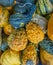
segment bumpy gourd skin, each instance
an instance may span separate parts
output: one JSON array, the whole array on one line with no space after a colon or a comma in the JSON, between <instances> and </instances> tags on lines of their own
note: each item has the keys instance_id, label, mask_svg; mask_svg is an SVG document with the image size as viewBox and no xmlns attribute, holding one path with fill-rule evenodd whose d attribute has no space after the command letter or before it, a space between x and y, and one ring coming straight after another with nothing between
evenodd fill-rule
<instances>
[{"instance_id":1,"label":"bumpy gourd skin","mask_svg":"<svg viewBox=\"0 0 53 65\"><path fill-rule=\"evenodd\" d=\"M14 0L0 0L0 5L7 6L12 6L14 4Z\"/></svg>"},{"instance_id":2,"label":"bumpy gourd skin","mask_svg":"<svg viewBox=\"0 0 53 65\"><path fill-rule=\"evenodd\" d=\"M41 48L40 51L40 56L42 64L43 65L53 65L53 55L50 54L46 51Z\"/></svg>"},{"instance_id":3,"label":"bumpy gourd skin","mask_svg":"<svg viewBox=\"0 0 53 65\"><path fill-rule=\"evenodd\" d=\"M15 29L9 24L5 26L4 27L4 32L6 35L10 35L13 31Z\"/></svg>"},{"instance_id":4,"label":"bumpy gourd skin","mask_svg":"<svg viewBox=\"0 0 53 65\"><path fill-rule=\"evenodd\" d=\"M47 33L49 38L53 41L53 14L52 13L50 20L49 18L48 27Z\"/></svg>"},{"instance_id":5,"label":"bumpy gourd skin","mask_svg":"<svg viewBox=\"0 0 53 65\"><path fill-rule=\"evenodd\" d=\"M26 26L27 36L29 41L33 43L38 45L38 43L44 39L44 33L41 28L41 27L37 25L37 24L33 22L29 22Z\"/></svg>"},{"instance_id":6,"label":"bumpy gourd skin","mask_svg":"<svg viewBox=\"0 0 53 65\"><path fill-rule=\"evenodd\" d=\"M52 4L51 4L50 0L38 0L37 5L37 13L43 15L45 15L51 13L53 10Z\"/></svg>"},{"instance_id":7,"label":"bumpy gourd skin","mask_svg":"<svg viewBox=\"0 0 53 65\"><path fill-rule=\"evenodd\" d=\"M10 16L9 21L11 25L15 28L19 28L24 26L25 24L31 20L33 14L36 9L36 6L33 4L29 3L25 3L24 5L17 4L20 5L18 7L20 8L15 7L18 8L16 10L17 12L14 14ZM24 12L23 10L24 8ZM20 10L18 10L18 9L19 9Z\"/></svg>"},{"instance_id":8,"label":"bumpy gourd skin","mask_svg":"<svg viewBox=\"0 0 53 65\"><path fill-rule=\"evenodd\" d=\"M20 59L20 53L19 52L15 52L9 49L10 50L6 50L2 55L0 60L2 65L20 65L21 64Z\"/></svg>"},{"instance_id":9,"label":"bumpy gourd skin","mask_svg":"<svg viewBox=\"0 0 53 65\"><path fill-rule=\"evenodd\" d=\"M26 48L27 42L28 41L27 38L25 30L22 28L19 29L15 31L11 34L9 36L7 41L9 46L12 50L19 51L20 51Z\"/></svg>"},{"instance_id":10,"label":"bumpy gourd skin","mask_svg":"<svg viewBox=\"0 0 53 65\"><path fill-rule=\"evenodd\" d=\"M0 27L5 27L3 26L7 25L9 16L9 13L7 9L1 6L0 7Z\"/></svg>"},{"instance_id":11,"label":"bumpy gourd skin","mask_svg":"<svg viewBox=\"0 0 53 65\"><path fill-rule=\"evenodd\" d=\"M22 65L36 65L38 61L37 56L37 52L35 46L36 45L34 45L31 43L30 43L23 52L22 59Z\"/></svg>"}]
</instances>

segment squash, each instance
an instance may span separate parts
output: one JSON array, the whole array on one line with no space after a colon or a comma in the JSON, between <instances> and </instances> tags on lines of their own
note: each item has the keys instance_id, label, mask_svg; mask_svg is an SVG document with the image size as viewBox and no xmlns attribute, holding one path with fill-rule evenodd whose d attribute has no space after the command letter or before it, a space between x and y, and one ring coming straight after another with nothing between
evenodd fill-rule
<instances>
[{"instance_id":1,"label":"squash","mask_svg":"<svg viewBox=\"0 0 53 65\"><path fill-rule=\"evenodd\" d=\"M5 26L4 27L4 32L6 35L10 35L13 31L15 29L9 24Z\"/></svg>"},{"instance_id":2,"label":"squash","mask_svg":"<svg viewBox=\"0 0 53 65\"><path fill-rule=\"evenodd\" d=\"M40 26L38 25L34 22L30 22L26 25L26 29L28 40L33 43L37 45L38 45L38 43L44 39L44 33Z\"/></svg>"},{"instance_id":3,"label":"squash","mask_svg":"<svg viewBox=\"0 0 53 65\"><path fill-rule=\"evenodd\" d=\"M16 30L10 34L7 40L8 44L11 49L16 51L20 51L26 48L27 42L28 41L27 38L26 33L24 28L21 28Z\"/></svg>"},{"instance_id":4,"label":"squash","mask_svg":"<svg viewBox=\"0 0 53 65\"><path fill-rule=\"evenodd\" d=\"M9 16L9 13L7 9L1 6L0 7L0 27L5 27L3 26L7 25Z\"/></svg>"},{"instance_id":5,"label":"squash","mask_svg":"<svg viewBox=\"0 0 53 65\"><path fill-rule=\"evenodd\" d=\"M21 59L22 65L36 65L40 62L37 62L40 60L38 60L36 48L34 44L30 43L29 44L26 48L26 50L25 48L22 52L22 58L21 56L22 61Z\"/></svg>"},{"instance_id":6,"label":"squash","mask_svg":"<svg viewBox=\"0 0 53 65\"><path fill-rule=\"evenodd\" d=\"M37 13L43 15L45 15L52 12L53 10L52 4L51 4L50 0L38 0L36 5L37 7Z\"/></svg>"},{"instance_id":7,"label":"squash","mask_svg":"<svg viewBox=\"0 0 53 65\"><path fill-rule=\"evenodd\" d=\"M0 0L0 5L7 6L12 6L14 4L14 0Z\"/></svg>"},{"instance_id":8,"label":"squash","mask_svg":"<svg viewBox=\"0 0 53 65\"><path fill-rule=\"evenodd\" d=\"M53 41L52 41L47 38L48 39L45 39L41 42L39 43L40 47L40 57L42 64L43 65L53 65Z\"/></svg>"},{"instance_id":9,"label":"squash","mask_svg":"<svg viewBox=\"0 0 53 65\"><path fill-rule=\"evenodd\" d=\"M50 20L49 18L48 27L47 33L50 40L51 39L53 42L53 14L52 14Z\"/></svg>"},{"instance_id":10,"label":"squash","mask_svg":"<svg viewBox=\"0 0 53 65\"><path fill-rule=\"evenodd\" d=\"M10 65L8 64L13 65L20 65L21 64L20 59L20 53L18 52L13 51L9 49L7 50L2 54L1 59L1 64L4 65Z\"/></svg>"},{"instance_id":11,"label":"squash","mask_svg":"<svg viewBox=\"0 0 53 65\"><path fill-rule=\"evenodd\" d=\"M47 27L47 23L48 23L47 19L37 14L34 14L33 19L32 17L31 21L34 22L40 26L46 35Z\"/></svg>"},{"instance_id":12,"label":"squash","mask_svg":"<svg viewBox=\"0 0 53 65\"><path fill-rule=\"evenodd\" d=\"M31 4L31 3L25 3L24 5L21 6L21 4L18 4L18 5L17 4L15 8L16 9L16 13L13 14L13 15L10 16L9 21L12 26L17 29L17 28L24 27L24 25L30 21L35 10L36 10L36 6L34 4ZM24 9L24 11L22 11ZM20 6L21 6L21 7ZM18 8L19 7L19 8ZM21 13L22 12L22 13Z\"/></svg>"}]
</instances>

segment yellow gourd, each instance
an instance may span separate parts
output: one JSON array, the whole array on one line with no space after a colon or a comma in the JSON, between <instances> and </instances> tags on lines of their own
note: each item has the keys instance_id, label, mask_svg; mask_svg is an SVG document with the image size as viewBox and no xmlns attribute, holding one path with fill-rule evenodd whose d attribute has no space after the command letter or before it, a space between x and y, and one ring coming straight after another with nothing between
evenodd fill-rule
<instances>
[{"instance_id":1,"label":"yellow gourd","mask_svg":"<svg viewBox=\"0 0 53 65\"><path fill-rule=\"evenodd\" d=\"M37 24L33 22L29 22L26 27L27 35L29 41L35 44L37 44L44 39L44 33L41 28L41 27L37 25Z\"/></svg>"},{"instance_id":2,"label":"yellow gourd","mask_svg":"<svg viewBox=\"0 0 53 65\"><path fill-rule=\"evenodd\" d=\"M10 50L5 51L2 55L1 58L0 62L1 60L1 65L20 65L20 56L19 58L20 53L18 52L13 51L9 49Z\"/></svg>"},{"instance_id":3,"label":"yellow gourd","mask_svg":"<svg viewBox=\"0 0 53 65\"><path fill-rule=\"evenodd\" d=\"M13 31L15 29L9 24L5 26L4 27L4 32L6 35L10 35Z\"/></svg>"},{"instance_id":4,"label":"yellow gourd","mask_svg":"<svg viewBox=\"0 0 53 65\"><path fill-rule=\"evenodd\" d=\"M52 14L50 19L49 20L48 25L48 29L47 33L50 40L51 39L53 42L53 14Z\"/></svg>"},{"instance_id":5,"label":"yellow gourd","mask_svg":"<svg viewBox=\"0 0 53 65\"><path fill-rule=\"evenodd\" d=\"M40 51L40 55L41 61L43 65L53 65L53 55L49 53L41 48Z\"/></svg>"},{"instance_id":6,"label":"yellow gourd","mask_svg":"<svg viewBox=\"0 0 53 65\"><path fill-rule=\"evenodd\" d=\"M7 25L9 16L9 13L7 9L1 6L0 7L0 27L5 27L3 26Z\"/></svg>"}]
</instances>

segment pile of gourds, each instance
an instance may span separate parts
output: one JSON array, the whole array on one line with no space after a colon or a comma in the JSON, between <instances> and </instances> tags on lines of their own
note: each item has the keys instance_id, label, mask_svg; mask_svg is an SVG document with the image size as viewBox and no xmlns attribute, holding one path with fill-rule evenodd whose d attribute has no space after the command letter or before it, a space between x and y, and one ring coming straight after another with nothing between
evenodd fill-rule
<instances>
[{"instance_id":1,"label":"pile of gourds","mask_svg":"<svg viewBox=\"0 0 53 65\"><path fill-rule=\"evenodd\" d=\"M53 0L0 0L0 65L39 65L41 63L43 65L53 65Z\"/></svg>"}]
</instances>

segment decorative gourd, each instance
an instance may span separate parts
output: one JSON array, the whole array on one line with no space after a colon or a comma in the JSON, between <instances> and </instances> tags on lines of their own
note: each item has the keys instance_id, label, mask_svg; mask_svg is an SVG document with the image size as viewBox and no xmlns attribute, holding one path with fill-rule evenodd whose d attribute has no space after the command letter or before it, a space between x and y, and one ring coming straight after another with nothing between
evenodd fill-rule
<instances>
[{"instance_id":1,"label":"decorative gourd","mask_svg":"<svg viewBox=\"0 0 53 65\"><path fill-rule=\"evenodd\" d=\"M4 32L6 35L10 35L13 31L15 29L9 24L5 26L4 28Z\"/></svg>"},{"instance_id":2,"label":"decorative gourd","mask_svg":"<svg viewBox=\"0 0 53 65\"><path fill-rule=\"evenodd\" d=\"M21 64L20 61L20 53L19 52L11 51L13 50L8 50L4 52L1 57L1 65L20 65Z\"/></svg>"},{"instance_id":3,"label":"decorative gourd","mask_svg":"<svg viewBox=\"0 0 53 65\"><path fill-rule=\"evenodd\" d=\"M0 0L0 5L7 6L12 6L14 4L14 0Z\"/></svg>"},{"instance_id":4,"label":"decorative gourd","mask_svg":"<svg viewBox=\"0 0 53 65\"><path fill-rule=\"evenodd\" d=\"M40 41L40 57L42 64L43 65L53 65L53 42L52 41L48 39L44 39L41 43Z\"/></svg>"},{"instance_id":5,"label":"decorative gourd","mask_svg":"<svg viewBox=\"0 0 53 65\"><path fill-rule=\"evenodd\" d=\"M0 7L0 27L5 27L3 26L7 25L9 16L9 13L7 9L1 6Z\"/></svg>"},{"instance_id":6,"label":"decorative gourd","mask_svg":"<svg viewBox=\"0 0 53 65\"><path fill-rule=\"evenodd\" d=\"M32 19L32 22L34 22L40 26L44 32L45 34L47 30L47 23L48 23L47 19L37 14L35 14Z\"/></svg>"},{"instance_id":7,"label":"decorative gourd","mask_svg":"<svg viewBox=\"0 0 53 65\"><path fill-rule=\"evenodd\" d=\"M41 28L42 27L38 26L35 22L29 22L26 26L27 36L29 41L33 43L38 45L38 43L44 39L44 33Z\"/></svg>"},{"instance_id":8,"label":"decorative gourd","mask_svg":"<svg viewBox=\"0 0 53 65\"><path fill-rule=\"evenodd\" d=\"M53 8L51 3L50 0L38 0L37 5L37 13L42 14L40 15L45 15L52 12Z\"/></svg>"},{"instance_id":9,"label":"decorative gourd","mask_svg":"<svg viewBox=\"0 0 53 65\"><path fill-rule=\"evenodd\" d=\"M16 13L10 16L10 17L9 21L11 25L15 28L19 28L24 26L26 23L30 21L34 12L36 8L36 6L30 3L25 3L25 4L21 6L19 3L20 8L15 8L18 9L22 8L22 9L20 10ZM21 10L22 10L23 10L24 7L25 9L26 9L24 13L22 15ZM25 8L25 7L26 7L27 8Z\"/></svg>"},{"instance_id":10,"label":"decorative gourd","mask_svg":"<svg viewBox=\"0 0 53 65\"><path fill-rule=\"evenodd\" d=\"M48 29L47 33L50 40L51 39L53 42L53 14L52 14L50 19L49 20L48 25Z\"/></svg>"},{"instance_id":11,"label":"decorative gourd","mask_svg":"<svg viewBox=\"0 0 53 65\"><path fill-rule=\"evenodd\" d=\"M29 44L28 46L27 46L25 50L23 50L22 59L22 65L37 65L38 64L38 60L36 48L34 44L30 43Z\"/></svg>"},{"instance_id":12,"label":"decorative gourd","mask_svg":"<svg viewBox=\"0 0 53 65\"><path fill-rule=\"evenodd\" d=\"M7 41L8 41L8 44L11 49L16 51L20 51L26 48L27 42L28 41L27 38L26 33L24 29L25 28L21 28L17 30L16 29L13 33L12 31L12 34L10 34Z\"/></svg>"}]
</instances>

